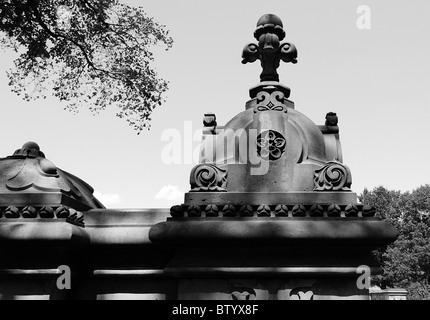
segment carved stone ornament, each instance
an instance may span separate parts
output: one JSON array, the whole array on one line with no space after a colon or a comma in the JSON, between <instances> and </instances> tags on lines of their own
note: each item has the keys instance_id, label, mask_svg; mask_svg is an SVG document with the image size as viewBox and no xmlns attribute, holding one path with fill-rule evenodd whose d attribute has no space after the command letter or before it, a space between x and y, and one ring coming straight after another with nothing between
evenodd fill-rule
<instances>
[{"instance_id":1,"label":"carved stone ornament","mask_svg":"<svg viewBox=\"0 0 430 320\"><path fill-rule=\"evenodd\" d=\"M206 164L201 164L194 167L191 172L190 177L191 192L209 192L213 191L220 192L224 192L226 191L225 187L227 182L227 171L218 167L213 164Z\"/></svg>"},{"instance_id":2,"label":"carved stone ornament","mask_svg":"<svg viewBox=\"0 0 430 320\"><path fill-rule=\"evenodd\" d=\"M328 126L337 126L338 124L338 118L337 114L333 112L330 112L326 114L325 121L325 125Z\"/></svg>"},{"instance_id":3,"label":"carved stone ornament","mask_svg":"<svg viewBox=\"0 0 430 320\"><path fill-rule=\"evenodd\" d=\"M271 130L261 132L257 138L257 153L261 158L271 160L276 160L280 158L285 151L286 143L285 139L279 132Z\"/></svg>"},{"instance_id":4,"label":"carved stone ornament","mask_svg":"<svg viewBox=\"0 0 430 320\"><path fill-rule=\"evenodd\" d=\"M352 180L350 169L345 165L337 161L329 161L326 165L319 169L315 170L314 179L314 190L319 191L351 191L350 186L351 188Z\"/></svg>"},{"instance_id":5,"label":"carved stone ornament","mask_svg":"<svg viewBox=\"0 0 430 320\"><path fill-rule=\"evenodd\" d=\"M284 102L284 98L285 96L283 92L279 91L275 91L270 94L269 92L264 91L260 91L257 95L257 104L255 108L254 112L261 111L281 111L286 113L287 111L287 107Z\"/></svg>"},{"instance_id":6,"label":"carved stone ornament","mask_svg":"<svg viewBox=\"0 0 430 320\"><path fill-rule=\"evenodd\" d=\"M2 213L4 210L4 218L9 219L20 219L20 218L28 220L29 219L65 219L69 223L74 224L81 227L85 227L84 221L84 217L83 213L76 210L67 206L62 205L58 207L46 206L39 207L35 206L27 206L23 207L9 206L5 208L0 206L0 218L2 218Z\"/></svg>"},{"instance_id":7,"label":"carved stone ornament","mask_svg":"<svg viewBox=\"0 0 430 320\"><path fill-rule=\"evenodd\" d=\"M57 167L54 163L47 159L37 143L31 141L26 143L19 149L15 151L13 155L0 159L0 192L6 197L14 197L22 207L26 207L26 194L30 193L34 194L32 200L36 203L43 205L45 201L44 193L52 193L61 194L61 198L56 198L57 204L62 204L66 197L79 202L72 205L80 210L87 210L91 208L105 208L93 195L94 189L85 182L77 177ZM24 216L30 216L34 215L32 212L27 210Z\"/></svg>"},{"instance_id":8,"label":"carved stone ornament","mask_svg":"<svg viewBox=\"0 0 430 320\"><path fill-rule=\"evenodd\" d=\"M283 24L280 18L273 14L266 14L261 17L257 23L257 27L254 33L254 37L258 41L258 45L253 43L246 45L243 50L242 57L242 63L251 63L259 59L263 70L260 76L260 81L279 81L279 77L277 70L281 60L285 62L297 63L297 49L292 43L279 43L285 38L286 34L283 28Z\"/></svg>"},{"instance_id":9,"label":"carved stone ornament","mask_svg":"<svg viewBox=\"0 0 430 320\"><path fill-rule=\"evenodd\" d=\"M290 293L290 300L314 300L314 293L309 286L309 288L304 288L306 287L300 288L294 288Z\"/></svg>"},{"instance_id":10,"label":"carved stone ornament","mask_svg":"<svg viewBox=\"0 0 430 320\"><path fill-rule=\"evenodd\" d=\"M184 205L178 205L171 207L170 212L172 217L178 218L195 217L210 217L214 218L237 217L243 217L268 218L275 219L278 217L283 217L294 218L298 217L319 218L330 218L334 217L343 218L367 218L374 217L377 213L374 207L357 203L343 204L339 205L334 203L330 204L317 204L313 203L297 204L263 204L259 205L241 204L225 204L217 202L207 204L207 203ZM8 207L0 207L0 219L3 213L6 218L19 217L19 213L20 209L12 206ZM67 218L70 212L61 207L56 210L54 215L60 218ZM44 206L39 212L40 217L52 217L54 212L48 211Z\"/></svg>"},{"instance_id":11,"label":"carved stone ornament","mask_svg":"<svg viewBox=\"0 0 430 320\"><path fill-rule=\"evenodd\" d=\"M206 113L208 114L204 114L204 116L203 123L204 127L215 127L217 126L216 115L213 113Z\"/></svg>"},{"instance_id":12,"label":"carved stone ornament","mask_svg":"<svg viewBox=\"0 0 430 320\"><path fill-rule=\"evenodd\" d=\"M288 216L288 207L285 205L277 205L275 208L276 216Z\"/></svg>"}]
</instances>

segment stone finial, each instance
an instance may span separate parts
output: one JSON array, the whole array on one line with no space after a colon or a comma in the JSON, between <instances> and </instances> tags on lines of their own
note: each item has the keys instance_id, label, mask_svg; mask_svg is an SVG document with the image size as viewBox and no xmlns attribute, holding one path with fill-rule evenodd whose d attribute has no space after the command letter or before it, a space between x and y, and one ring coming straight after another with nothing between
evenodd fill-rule
<instances>
[{"instance_id":1,"label":"stone finial","mask_svg":"<svg viewBox=\"0 0 430 320\"><path fill-rule=\"evenodd\" d=\"M251 63L259 59L263 70L260 76L261 83L265 83L276 87L285 93L288 98L290 89L279 84L279 77L277 70L281 60L287 63L297 63L297 48L291 43L280 43L286 36L281 19L277 16L273 14L265 14L258 20L256 29L253 36L258 40L258 44L251 43L245 46L242 55L242 63ZM254 97L258 92L253 91L255 92L251 92L251 97Z\"/></svg>"},{"instance_id":2,"label":"stone finial","mask_svg":"<svg viewBox=\"0 0 430 320\"><path fill-rule=\"evenodd\" d=\"M216 119L216 115L213 113L206 113L205 115L204 113L203 125L206 127L216 127L217 125Z\"/></svg>"},{"instance_id":3,"label":"stone finial","mask_svg":"<svg viewBox=\"0 0 430 320\"><path fill-rule=\"evenodd\" d=\"M325 124L327 126L337 126L338 124L338 118L337 114L333 112L330 112L326 114L325 121L326 119Z\"/></svg>"},{"instance_id":4,"label":"stone finial","mask_svg":"<svg viewBox=\"0 0 430 320\"><path fill-rule=\"evenodd\" d=\"M45 157L44 153L40 151L40 147L39 146L36 142L30 141L23 145L21 149L16 150L13 155L16 156L20 156L25 157L34 158L38 157L45 158Z\"/></svg>"}]
</instances>

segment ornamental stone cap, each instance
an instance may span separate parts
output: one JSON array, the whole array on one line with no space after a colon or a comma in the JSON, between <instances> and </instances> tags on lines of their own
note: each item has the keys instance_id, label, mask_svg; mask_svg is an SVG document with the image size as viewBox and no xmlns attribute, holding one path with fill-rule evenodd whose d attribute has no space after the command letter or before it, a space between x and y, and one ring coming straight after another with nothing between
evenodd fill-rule
<instances>
[{"instance_id":1,"label":"ornamental stone cap","mask_svg":"<svg viewBox=\"0 0 430 320\"><path fill-rule=\"evenodd\" d=\"M41 215L48 214L52 211L61 210L57 213L65 215L65 211L75 210L84 211L95 208L105 208L93 195L94 189L84 181L73 175L59 168L49 160L45 158L45 154L40 149L39 145L34 142L27 142L12 155L5 158L0 158L0 211L11 211L10 214L19 216L19 211L26 207L29 215L36 217L38 211L41 211Z\"/></svg>"},{"instance_id":2,"label":"ornamental stone cap","mask_svg":"<svg viewBox=\"0 0 430 320\"><path fill-rule=\"evenodd\" d=\"M242 63L251 63L260 60L263 71L260 77L261 83L250 90L251 99L245 105L245 110L236 115L224 126L218 126L215 113L205 113L203 123L204 127L199 164L193 168L190 174L190 191L185 194L184 204L172 208L171 214L175 217L223 216L234 217L266 216L281 217L371 217L375 215L375 210L358 203L356 193L351 191L352 177L350 169L343 162L342 150L339 136L338 117L335 112L328 112L319 125L297 110L293 102L288 99L291 90L280 83L277 71L280 61L297 63L297 50L293 44L282 41L286 36L281 19L273 14L265 14L258 21L254 35L258 43L245 46L242 56Z\"/></svg>"},{"instance_id":3,"label":"ornamental stone cap","mask_svg":"<svg viewBox=\"0 0 430 320\"><path fill-rule=\"evenodd\" d=\"M305 262L303 255L292 257L304 248L309 255L309 247L324 257L321 265L327 266L327 252L337 252L333 266L339 262L337 255L343 255L341 250L361 252L364 246L370 250L394 241L397 235L395 228L378 217L374 207L358 203L357 194L351 191L352 178L350 169L343 163L337 113L328 112L322 125L318 125L295 109L294 103L288 99L291 90L279 83L277 71L280 61L296 63L297 54L295 46L289 43L281 43L285 36L282 22L276 15L267 14L259 19L254 35L259 44L248 44L243 51L243 64L260 60L263 70L260 76L261 83L250 89L251 100L245 104L245 110L236 115L224 126L219 126L214 113L206 113L203 122L204 127L200 153L200 163L190 171L190 191L185 194L184 203L170 207L171 218L150 228L149 237L150 241L176 249L183 247L187 249L179 252L198 252L198 259L204 262L200 267L194 256L182 257L176 261L176 266L167 268L171 274L194 275L204 267L211 266L213 272L219 272L218 257L231 248L241 248L233 253L227 253L231 268L223 268L220 274L233 276L237 267L256 272L261 264L261 254L254 254L260 250L267 255L268 249L292 252L287 260L274 262L267 273L273 276L273 270L285 270L285 275L294 273L290 267L296 264L295 259L305 266L319 264L311 253L309 262ZM343 259L338 268L345 275L344 267L349 263L354 267L350 269L355 275L357 263L349 259L347 263ZM201 256L206 252L210 252L208 248L215 248L211 256Z\"/></svg>"}]
</instances>

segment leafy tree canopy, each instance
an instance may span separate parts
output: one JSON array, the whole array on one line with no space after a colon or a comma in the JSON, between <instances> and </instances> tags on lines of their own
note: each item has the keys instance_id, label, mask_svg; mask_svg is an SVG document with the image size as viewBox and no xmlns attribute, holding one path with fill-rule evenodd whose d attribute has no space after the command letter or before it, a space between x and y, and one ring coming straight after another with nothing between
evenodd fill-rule
<instances>
[{"instance_id":1,"label":"leafy tree canopy","mask_svg":"<svg viewBox=\"0 0 430 320\"><path fill-rule=\"evenodd\" d=\"M430 185L426 185L418 188L411 192L402 193L398 191L387 190L383 187L376 188L372 191L364 190L360 200L364 203L375 206L382 218L386 220L395 226L399 233L398 239L392 244L387 247L375 252L377 259L381 262L384 272L383 274L372 278L373 282L382 287L405 287L408 291L409 299L430 299L430 287L429 283L430 277Z\"/></svg>"},{"instance_id":2,"label":"leafy tree canopy","mask_svg":"<svg viewBox=\"0 0 430 320\"><path fill-rule=\"evenodd\" d=\"M120 3L116 0L1 0L0 5L0 44L4 47L13 48L20 55L15 61L15 67L8 74L12 90L27 100L45 98L48 91L61 100L66 102L67 109L76 112L80 106L87 106L92 112L96 113L112 104L119 108L117 116L124 119L139 132L149 126L153 109L164 102L163 94L167 89L167 82L158 77L151 65L154 59L151 47L155 45L163 45L168 51L173 42L164 26L147 17L142 8L133 8Z\"/></svg>"}]
</instances>

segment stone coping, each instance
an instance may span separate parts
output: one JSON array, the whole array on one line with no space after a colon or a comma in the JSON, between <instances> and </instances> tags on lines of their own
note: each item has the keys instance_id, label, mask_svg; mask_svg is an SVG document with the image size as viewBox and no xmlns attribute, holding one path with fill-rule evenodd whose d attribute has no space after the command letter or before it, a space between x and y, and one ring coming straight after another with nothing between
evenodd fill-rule
<instances>
[{"instance_id":1,"label":"stone coping","mask_svg":"<svg viewBox=\"0 0 430 320\"><path fill-rule=\"evenodd\" d=\"M61 220L49 220L42 222L39 220L34 219L30 220L16 219L11 219L4 223L0 223L0 246L5 245L9 247L11 243L18 244L29 245L33 247L38 246L43 250L47 246L76 247L87 246L90 242L89 236L85 229Z\"/></svg>"},{"instance_id":2,"label":"stone coping","mask_svg":"<svg viewBox=\"0 0 430 320\"><path fill-rule=\"evenodd\" d=\"M278 277L286 276L287 277L310 277L308 276L315 277L331 276L342 277L357 277L357 267L342 266L326 267L309 267L305 266L297 267L281 267L277 266L276 268L272 267L166 267L164 271L164 275L172 275L177 277L194 276L207 276L209 273L211 276L226 277L262 277L267 276L271 277L275 275ZM371 274L380 274L382 270L378 267L370 267Z\"/></svg>"},{"instance_id":3,"label":"stone coping","mask_svg":"<svg viewBox=\"0 0 430 320\"><path fill-rule=\"evenodd\" d=\"M149 238L152 242L174 246L190 245L194 246L215 245L233 245L252 244L282 246L302 244L306 245L313 244L317 246L331 245L338 246L359 245L357 246L379 247L394 241L397 235L397 230L387 222L374 218L365 219L355 218L348 219L338 218L280 218L276 219L268 218L234 218L214 219L210 218L176 219L172 218L167 221L153 226L149 232Z\"/></svg>"},{"instance_id":4,"label":"stone coping","mask_svg":"<svg viewBox=\"0 0 430 320\"><path fill-rule=\"evenodd\" d=\"M255 205L260 205L264 204L268 205L289 204L293 205L300 204L335 204L340 205L357 204L357 194L353 192L344 192L322 191L321 192L309 191L296 192L290 191L292 192L191 192L185 193L185 199L184 203L187 205L196 204L214 204Z\"/></svg>"}]
</instances>

